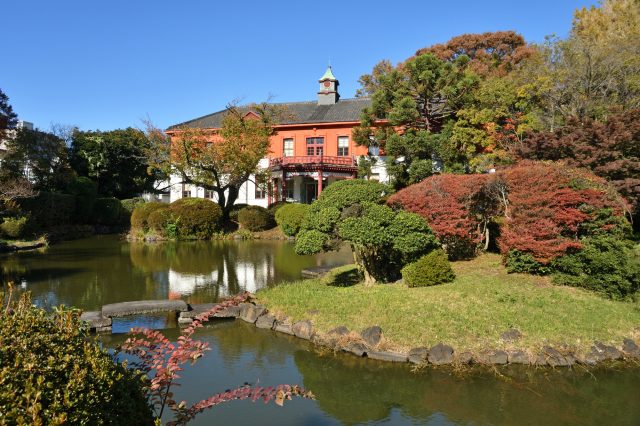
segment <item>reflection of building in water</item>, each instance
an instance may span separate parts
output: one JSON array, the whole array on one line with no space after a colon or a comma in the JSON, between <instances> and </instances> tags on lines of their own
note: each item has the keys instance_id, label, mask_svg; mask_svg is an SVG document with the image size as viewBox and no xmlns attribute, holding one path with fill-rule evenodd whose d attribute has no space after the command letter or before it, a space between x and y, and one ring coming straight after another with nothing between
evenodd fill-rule
<instances>
[{"instance_id":1,"label":"reflection of building in water","mask_svg":"<svg viewBox=\"0 0 640 426\"><path fill-rule=\"evenodd\" d=\"M206 274L191 274L178 272L170 269L168 273L169 289L169 293L175 293L185 296L190 295L201 289L203 290L215 286L219 287L219 297L229 296L244 291L254 292L263 287L274 280L275 272L275 268L273 263L268 256L257 263L238 261L235 265L230 268L228 262L224 262L221 269L216 269Z\"/></svg>"}]
</instances>

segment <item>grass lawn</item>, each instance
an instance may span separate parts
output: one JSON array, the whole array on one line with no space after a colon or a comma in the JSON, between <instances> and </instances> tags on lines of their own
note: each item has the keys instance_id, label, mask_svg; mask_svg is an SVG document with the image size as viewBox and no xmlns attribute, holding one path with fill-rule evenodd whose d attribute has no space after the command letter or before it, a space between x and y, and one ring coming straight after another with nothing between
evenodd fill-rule
<instances>
[{"instance_id":1,"label":"grass lawn","mask_svg":"<svg viewBox=\"0 0 640 426\"><path fill-rule=\"evenodd\" d=\"M359 331L371 325L381 325L388 347L403 350L419 346L431 346L440 342L448 343L457 350L508 349L514 347L536 351L546 344L557 345L565 344L578 351L585 351L596 339L620 347L624 337L640 338L640 303L615 302L581 289L553 286L548 278L517 274L507 274L498 255L487 254L473 260L452 263L457 277L453 283L427 288L409 288L401 284L378 285L367 288L360 284L340 287L325 284L327 280L309 280L283 284L257 293L258 300L279 316L288 316L295 320L310 319L319 331L325 332L339 325L345 325L351 330ZM499 336L510 327L520 330L524 337L517 343L503 343Z\"/></svg>"}]
</instances>

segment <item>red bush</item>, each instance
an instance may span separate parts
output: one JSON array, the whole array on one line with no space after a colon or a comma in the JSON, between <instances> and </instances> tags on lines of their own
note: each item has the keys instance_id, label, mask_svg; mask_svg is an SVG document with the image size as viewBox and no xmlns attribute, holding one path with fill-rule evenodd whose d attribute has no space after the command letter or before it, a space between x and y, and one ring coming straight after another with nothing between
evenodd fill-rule
<instances>
[{"instance_id":1,"label":"red bush","mask_svg":"<svg viewBox=\"0 0 640 426\"><path fill-rule=\"evenodd\" d=\"M525 161L490 175L437 175L402 190L390 197L388 203L418 214L426 218L434 232L446 248L450 257L464 257L472 254L485 237L484 231L490 222L501 224L497 243L504 256L513 250L531 254L536 261L545 264L569 251L581 248L580 237L598 233L611 233L625 226L623 201L614 190L607 186L606 181L585 170L571 168L561 163L546 163Z\"/></svg>"},{"instance_id":2,"label":"red bush","mask_svg":"<svg viewBox=\"0 0 640 426\"><path fill-rule=\"evenodd\" d=\"M484 236L481 217L475 213L474 202L479 196L485 183L490 179L490 175L460 175L445 174L433 176L417 184L408 187L391 196L388 201L389 205L398 206L404 209L418 214L425 218L434 232L446 248L450 257L455 258L472 256L476 248L483 240Z\"/></svg>"},{"instance_id":3,"label":"red bush","mask_svg":"<svg viewBox=\"0 0 640 426\"><path fill-rule=\"evenodd\" d=\"M608 187L604 179L599 178L585 170L571 168L561 163L544 163L527 161L499 172L500 177L508 186L508 205L498 241L501 252L505 255L512 250L516 250L533 255L536 261L544 264L572 250L581 248L579 237L599 232L610 232L624 223L624 205L622 199Z\"/></svg>"}]
</instances>

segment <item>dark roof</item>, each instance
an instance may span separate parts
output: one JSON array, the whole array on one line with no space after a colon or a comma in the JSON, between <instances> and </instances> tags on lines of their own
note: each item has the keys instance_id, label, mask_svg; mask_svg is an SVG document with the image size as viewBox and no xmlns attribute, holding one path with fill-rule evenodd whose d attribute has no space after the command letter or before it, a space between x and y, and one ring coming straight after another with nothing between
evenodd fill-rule
<instances>
[{"instance_id":1,"label":"dark roof","mask_svg":"<svg viewBox=\"0 0 640 426\"><path fill-rule=\"evenodd\" d=\"M283 125L288 124L295 124L337 122L350 122L359 121L362 110L371 105L371 99L363 97L361 98L341 99L337 103L329 105L318 105L317 101L281 103L275 104L284 108L285 119L281 120L279 124ZM220 128L226 110L222 110L214 113L197 118L181 123L170 126L167 130L173 130L181 127L204 128ZM249 107L245 106L239 109L249 111Z\"/></svg>"}]
</instances>

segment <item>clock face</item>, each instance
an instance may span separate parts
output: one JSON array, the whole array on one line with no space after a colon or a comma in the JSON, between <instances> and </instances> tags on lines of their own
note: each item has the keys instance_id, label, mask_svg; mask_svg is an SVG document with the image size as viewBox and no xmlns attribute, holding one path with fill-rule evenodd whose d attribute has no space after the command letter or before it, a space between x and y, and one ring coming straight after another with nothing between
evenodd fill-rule
<instances>
[{"instance_id":1,"label":"clock face","mask_svg":"<svg viewBox=\"0 0 640 426\"><path fill-rule=\"evenodd\" d=\"M327 88L329 88L331 86L331 82L329 81L325 81L324 83L324 87Z\"/></svg>"}]
</instances>

